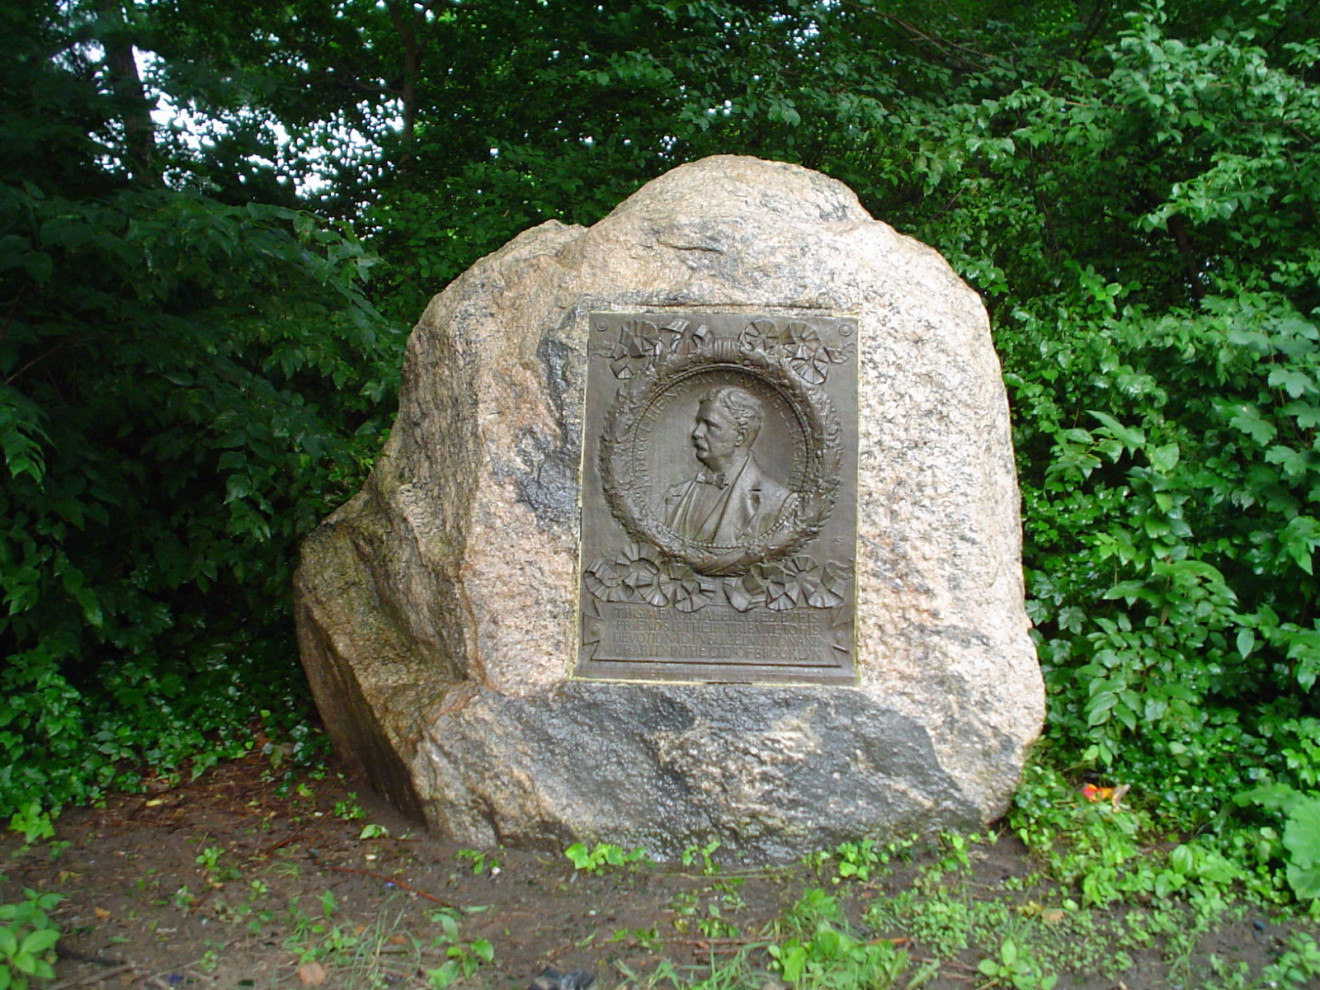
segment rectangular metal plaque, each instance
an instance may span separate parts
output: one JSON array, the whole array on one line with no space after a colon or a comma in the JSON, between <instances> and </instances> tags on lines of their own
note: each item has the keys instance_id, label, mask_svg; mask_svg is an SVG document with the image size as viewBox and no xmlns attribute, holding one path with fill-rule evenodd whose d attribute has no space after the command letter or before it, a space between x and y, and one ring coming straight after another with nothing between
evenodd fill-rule
<instances>
[{"instance_id":1,"label":"rectangular metal plaque","mask_svg":"<svg viewBox=\"0 0 1320 990\"><path fill-rule=\"evenodd\" d=\"M585 678L687 680L714 682L851 682L853 678L855 582L857 437L857 320L841 316L667 313L590 313L590 344L583 445L578 676Z\"/></svg>"}]
</instances>

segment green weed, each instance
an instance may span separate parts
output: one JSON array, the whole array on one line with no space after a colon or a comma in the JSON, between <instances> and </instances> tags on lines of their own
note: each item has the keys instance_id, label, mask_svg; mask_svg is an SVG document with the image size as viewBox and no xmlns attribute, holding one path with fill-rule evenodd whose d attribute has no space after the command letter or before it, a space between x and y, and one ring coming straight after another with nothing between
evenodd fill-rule
<instances>
[{"instance_id":1,"label":"green weed","mask_svg":"<svg viewBox=\"0 0 1320 990\"><path fill-rule=\"evenodd\" d=\"M864 940L844 923L842 911L837 900L819 889L807 889L778 926L788 937L775 939L766 949L773 967L786 982L813 987L890 987L906 970L909 962L907 954L885 939Z\"/></svg>"},{"instance_id":2,"label":"green weed","mask_svg":"<svg viewBox=\"0 0 1320 990\"><path fill-rule=\"evenodd\" d=\"M1057 974L1044 974L1038 961L1029 953L1021 951L1011 939L1004 939L997 955L981 960L977 969L992 980L987 986L1004 986L1022 990L1052 990L1058 979Z\"/></svg>"},{"instance_id":3,"label":"green weed","mask_svg":"<svg viewBox=\"0 0 1320 990\"><path fill-rule=\"evenodd\" d=\"M864 839L855 843L842 843L837 847L836 854L838 861L838 873L835 882L845 879L854 878L863 881L868 880L873 869L880 865L881 861L880 855L876 852L876 842L871 839Z\"/></svg>"},{"instance_id":4,"label":"green weed","mask_svg":"<svg viewBox=\"0 0 1320 990\"><path fill-rule=\"evenodd\" d=\"M357 801L357 795L350 791L346 798L335 802L332 813L345 821L353 821L362 820L366 814Z\"/></svg>"},{"instance_id":5,"label":"green weed","mask_svg":"<svg viewBox=\"0 0 1320 990\"><path fill-rule=\"evenodd\" d=\"M1283 822L1282 838L1270 846L1269 853L1286 859L1285 878L1298 900L1316 902L1320 896L1320 795L1305 794L1284 783L1272 783L1237 795L1234 800L1239 806L1254 805L1272 813ZM1278 838L1278 833L1269 833L1270 840Z\"/></svg>"},{"instance_id":6,"label":"green weed","mask_svg":"<svg viewBox=\"0 0 1320 990\"><path fill-rule=\"evenodd\" d=\"M60 930L50 921L49 914L63 898L56 894L41 894L31 889L24 889L22 902L0 904L0 987L4 990L27 990L31 979L46 981L54 978L54 948L61 936Z\"/></svg>"},{"instance_id":7,"label":"green weed","mask_svg":"<svg viewBox=\"0 0 1320 990\"><path fill-rule=\"evenodd\" d=\"M1320 985L1320 949L1312 937L1295 932L1290 935L1288 949L1275 961L1265 968L1257 985L1264 987L1289 987L1299 989Z\"/></svg>"},{"instance_id":8,"label":"green weed","mask_svg":"<svg viewBox=\"0 0 1320 990\"><path fill-rule=\"evenodd\" d=\"M442 947L445 959L441 965L427 970L425 975L433 990L445 990L458 980L470 978L482 965L492 963L494 956L493 945L486 939L460 941L459 920L455 911L448 909L443 909L431 913L431 921L440 926L442 934L433 940L433 946Z\"/></svg>"},{"instance_id":9,"label":"green weed","mask_svg":"<svg viewBox=\"0 0 1320 990\"><path fill-rule=\"evenodd\" d=\"M684 866L691 866L700 859L702 874L707 876L719 874L719 865L713 861L712 856L721 846L721 841L714 839L707 842L704 846L692 845L688 846L681 855L681 861Z\"/></svg>"},{"instance_id":10,"label":"green weed","mask_svg":"<svg viewBox=\"0 0 1320 990\"><path fill-rule=\"evenodd\" d=\"M487 872L488 868L492 874L497 874L500 869L499 860L495 855L485 852L468 849L460 849L455 854L456 859L470 861L473 875L480 875Z\"/></svg>"},{"instance_id":11,"label":"green weed","mask_svg":"<svg viewBox=\"0 0 1320 990\"><path fill-rule=\"evenodd\" d=\"M29 845L54 836L53 819L58 816L59 808L47 810L37 801L31 801L26 803L10 817L9 830L22 833L25 845Z\"/></svg>"},{"instance_id":12,"label":"green weed","mask_svg":"<svg viewBox=\"0 0 1320 990\"><path fill-rule=\"evenodd\" d=\"M657 951L662 944L657 927L631 929L621 928L614 931L608 940L610 944L628 942L648 951Z\"/></svg>"},{"instance_id":13,"label":"green weed","mask_svg":"<svg viewBox=\"0 0 1320 990\"><path fill-rule=\"evenodd\" d=\"M648 862L643 850L637 849L626 852L616 845L599 843L589 849L585 844L578 842L567 847L563 852L577 870L590 874L600 873L606 866L617 867L633 864L642 864Z\"/></svg>"}]
</instances>

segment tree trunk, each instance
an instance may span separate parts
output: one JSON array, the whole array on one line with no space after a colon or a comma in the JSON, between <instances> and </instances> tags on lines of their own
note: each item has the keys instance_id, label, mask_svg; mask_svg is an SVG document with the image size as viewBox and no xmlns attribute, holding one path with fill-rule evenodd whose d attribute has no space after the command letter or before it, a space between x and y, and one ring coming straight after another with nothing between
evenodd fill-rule
<instances>
[{"instance_id":1,"label":"tree trunk","mask_svg":"<svg viewBox=\"0 0 1320 990\"><path fill-rule=\"evenodd\" d=\"M110 88L121 108L121 118L124 128L123 158L134 182L145 185L160 183L162 175L156 153L155 126L151 116L152 104L148 101L136 60L134 48L130 40L121 0L101 0L100 9L110 26L102 37L106 47L105 64Z\"/></svg>"},{"instance_id":2,"label":"tree trunk","mask_svg":"<svg viewBox=\"0 0 1320 990\"><path fill-rule=\"evenodd\" d=\"M403 49L402 83L400 93L403 104L404 159L410 155L416 125L417 107L416 87L421 51L418 35L429 5L424 5L420 8L412 8L412 18L406 18L402 3L398 0L388 0L387 5L389 14Z\"/></svg>"}]
</instances>

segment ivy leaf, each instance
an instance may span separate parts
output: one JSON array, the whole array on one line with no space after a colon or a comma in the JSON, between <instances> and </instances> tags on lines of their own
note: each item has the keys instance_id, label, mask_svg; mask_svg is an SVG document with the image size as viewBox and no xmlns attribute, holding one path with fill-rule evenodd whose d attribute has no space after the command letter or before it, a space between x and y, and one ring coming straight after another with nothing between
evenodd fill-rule
<instances>
[{"instance_id":1,"label":"ivy leaf","mask_svg":"<svg viewBox=\"0 0 1320 990\"><path fill-rule=\"evenodd\" d=\"M1308 516L1295 516L1287 525L1278 536L1285 550L1305 573L1312 574L1312 552L1316 546L1320 544L1320 523Z\"/></svg>"},{"instance_id":2,"label":"ivy leaf","mask_svg":"<svg viewBox=\"0 0 1320 990\"><path fill-rule=\"evenodd\" d=\"M1299 477L1305 473L1310 462L1309 451L1299 451L1285 445L1279 444L1270 447L1266 452L1265 457L1266 462L1281 466L1286 474L1291 477Z\"/></svg>"},{"instance_id":3,"label":"ivy leaf","mask_svg":"<svg viewBox=\"0 0 1320 990\"><path fill-rule=\"evenodd\" d=\"M1271 368L1268 378L1268 384L1272 387L1283 387L1294 400L1305 394L1315 394L1317 390L1314 380L1302 371L1286 366Z\"/></svg>"},{"instance_id":4,"label":"ivy leaf","mask_svg":"<svg viewBox=\"0 0 1320 990\"><path fill-rule=\"evenodd\" d=\"M1256 406L1246 403L1231 406L1232 414L1229 419L1230 425L1244 433L1248 434L1259 444L1263 446L1271 442L1277 434L1277 430L1273 424L1263 418Z\"/></svg>"}]
</instances>

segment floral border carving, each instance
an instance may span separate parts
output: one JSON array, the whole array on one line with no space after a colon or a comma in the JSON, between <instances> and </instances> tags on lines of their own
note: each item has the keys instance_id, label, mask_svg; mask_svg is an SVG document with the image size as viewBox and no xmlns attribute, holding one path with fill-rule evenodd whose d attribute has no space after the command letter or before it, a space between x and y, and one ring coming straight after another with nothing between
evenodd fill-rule
<instances>
[{"instance_id":1,"label":"floral border carving","mask_svg":"<svg viewBox=\"0 0 1320 990\"><path fill-rule=\"evenodd\" d=\"M632 543L611 559L598 558L584 572L584 584L597 600L614 603L645 604L657 608L672 607L684 613L697 612L719 598L741 613L764 607L774 612L803 608L834 609L847 603L852 569L837 562L818 563L811 555L798 554L779 560L756 563L740 576L715 577L697 572L683 562L666 556L651 545Z\"/></svg>"}]
</instances>

